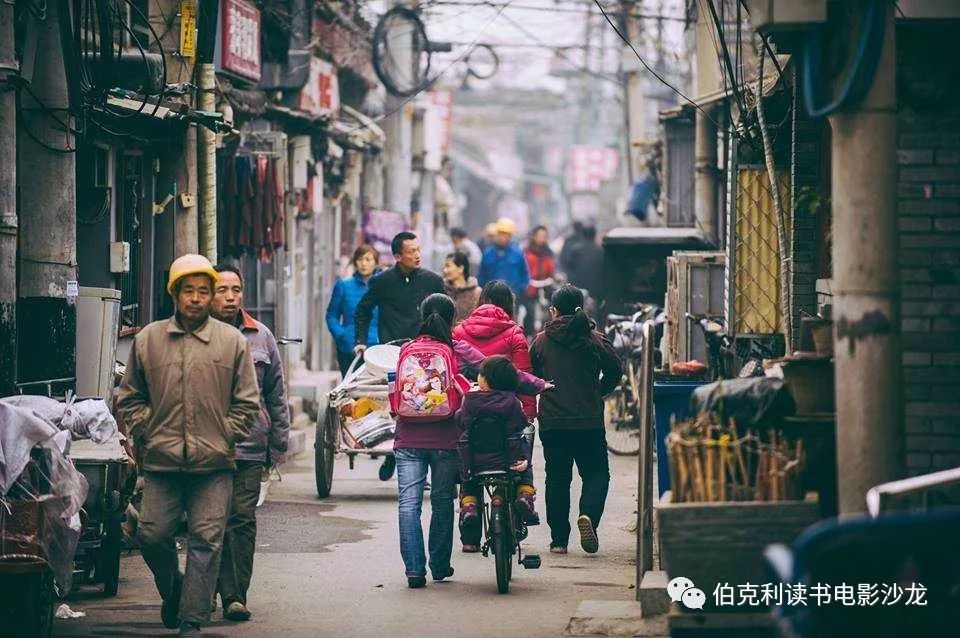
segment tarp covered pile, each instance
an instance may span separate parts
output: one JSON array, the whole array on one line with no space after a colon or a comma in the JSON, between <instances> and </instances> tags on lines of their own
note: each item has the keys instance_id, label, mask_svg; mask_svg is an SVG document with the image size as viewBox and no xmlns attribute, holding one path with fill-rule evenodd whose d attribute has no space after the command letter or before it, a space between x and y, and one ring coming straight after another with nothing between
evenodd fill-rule
<instances>
[{"instance_id":1,"label":"tarp covered pile","mask_svg":"<svg viewBox=\"0 0 960 638\"><path fill-rule=\"evenodd\" d=\"M97 399L59 401L41 396L14 396L0 399L0 555L40 553L49 563L61 592L69 590L72 580L73 560L81 530L79 513L87 497L88 483L69 458L70 439L90 439L99 443L116 440L119 436L117 426L104 401Z\"/></svg>"}]
</instances>

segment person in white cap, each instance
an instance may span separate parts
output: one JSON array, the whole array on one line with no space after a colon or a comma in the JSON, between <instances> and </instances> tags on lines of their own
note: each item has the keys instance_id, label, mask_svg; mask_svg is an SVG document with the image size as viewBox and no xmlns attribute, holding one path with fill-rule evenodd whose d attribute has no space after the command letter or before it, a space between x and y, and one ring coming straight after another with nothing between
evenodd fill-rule
<instances>
[{"instance_id":1,"label":"person in white cap","mask_svg":"<svg viewBox=\"0 0 960 638\"><path fill-rule=\"evenodd\" d=\"M138 468L145 481L140 517L140 538L144 559L154 575L155 584L162 598L161 617L165 627L179 628L180 636L199 636L201 624L208 621L218 574L221 548L232 496L236 443L245 439L260 413L260 398L249 343L237 329L209 316L218 275L208 260L200 255L185 255L172 262L166 291L174 298L175 316L151 323L136 335L117 400L117 408L134 446ZM184 515L188 523L186 572L180 574L174 535Z\"/></svg>"}]
</instances>

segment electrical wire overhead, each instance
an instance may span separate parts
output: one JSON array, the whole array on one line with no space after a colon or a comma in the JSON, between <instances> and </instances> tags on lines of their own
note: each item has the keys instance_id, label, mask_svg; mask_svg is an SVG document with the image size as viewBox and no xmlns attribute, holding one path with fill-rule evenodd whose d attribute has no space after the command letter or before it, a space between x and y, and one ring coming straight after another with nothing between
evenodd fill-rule
<instances>
[{"instance_id":1,"label":"electrical wire overhead","mask_svg":"<svg viewBox=\"0 0 960 638\"><path fill-rule=\"evenodd\" d=\"M632 51L644 68L660 82L702 114L711 122L716 126L720 126L708 112L668 81L648 64L630 40L622 32L607 12L602 4L599 0L593 0L601 14L616 34Z\"/></svg>"}]
</instances>

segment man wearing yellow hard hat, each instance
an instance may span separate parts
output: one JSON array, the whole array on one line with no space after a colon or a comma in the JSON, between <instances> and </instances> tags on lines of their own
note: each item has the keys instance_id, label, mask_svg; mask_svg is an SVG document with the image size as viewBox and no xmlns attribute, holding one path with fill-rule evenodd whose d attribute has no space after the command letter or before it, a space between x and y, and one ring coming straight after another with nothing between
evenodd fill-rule
<instances>
[{"instance_id":1,"label":"man wearing yellow hard hat","mask_svg":"<svg viewBox=\"0 0 960 638\"><path fill-rule=\"evenodd\" d=\"M235 443L246 438L260 411L259 392L253 363L247 341L238 330L209 316L218 274L206 257L191 254L179 257L171 265L167 288L176 308L174 316L149 324L136 335L116 405L134 445L139 470L145 480L140 516L140 537L144 559L154 575L155 583L162 598L161 619L165 627L180 629L180 636L200 636L200 625L208 621L219 568L220 553L232 495L235 464ZM179 572L175 540L176 530L185 513L188 527L186 572Z\"/></svg>"},{"instance_id":2,"label":"man wearing yellow hard hat","mask_svg":"<svg viewBox=\"0 0 960 638\"><path fill-rule=\"evenodd\" d=\"M497 220L494 226L496 233L493 244L487 247L484 251L478 278L480 284L485 285L492 280L502 280L506 282L517 296L524 293L529 283L529 274L527 264L522 249L512 240L517 230L515 221L505 217Z\"/></svg>"}]
</instances>

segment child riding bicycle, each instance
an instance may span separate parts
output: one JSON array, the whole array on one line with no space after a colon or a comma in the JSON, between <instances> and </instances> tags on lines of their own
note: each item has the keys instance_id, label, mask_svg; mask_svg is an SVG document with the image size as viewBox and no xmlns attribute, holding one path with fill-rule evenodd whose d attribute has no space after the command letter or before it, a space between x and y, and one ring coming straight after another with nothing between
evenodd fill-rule
<instances>
[{"instance_id":1,"label":"child riding bicycle","mask_svg":"<svg viewBox=\"0 0 960 638\"><path fill-rule=\"evenodd\" d=\"M518 371L508 357L496 354L483 361L478 376L478 389L467 393L457 414L457 424L461 432L458 445L462 483L460 505L460 526L464 552L470 553L479 551L481 528L479 505L482 489L473 478L480 472L510 470L520 473L515 498L518 509L526 524L538 524L539 520L535 510L535 489L533 484L532 459L532 443L523 436L528 424L521 403L516 394L519 381Z\"/></svg>"}]
</instances>

